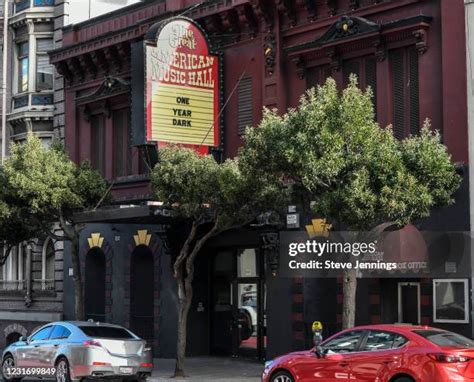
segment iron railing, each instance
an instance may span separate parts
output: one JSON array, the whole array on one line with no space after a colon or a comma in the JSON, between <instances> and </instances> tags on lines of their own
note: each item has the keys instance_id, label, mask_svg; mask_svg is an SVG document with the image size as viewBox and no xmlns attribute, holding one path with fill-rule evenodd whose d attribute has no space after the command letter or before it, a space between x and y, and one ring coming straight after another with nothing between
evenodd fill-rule
<instances>
[{"instance_id":1,"label":"iron railing","mask_svg":"<svg viewBox=\"0 0 474 382\"><path fill-rule=\"evenodd\" d=\"M24 280L0 280L0 291L9 291L22 290L25 288L26 284Z\"/></svg>"},{"instance_id":2,"label":"iron railing","mask_svg":"<svg viewBox=\"0 0 474 382\"><path fill-rule=\"evenodd\" d=\"M32 286L33 290L38 290L47 291L54 290L55 288L54 281L56 280L52 279L33 279Z\"/></svg>"}]
</instances>

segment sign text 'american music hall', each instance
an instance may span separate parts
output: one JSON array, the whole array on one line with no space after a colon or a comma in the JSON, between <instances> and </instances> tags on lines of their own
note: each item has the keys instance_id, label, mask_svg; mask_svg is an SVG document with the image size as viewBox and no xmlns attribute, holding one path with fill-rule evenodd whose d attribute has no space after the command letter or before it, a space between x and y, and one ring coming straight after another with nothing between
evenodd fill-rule
<instances>
[{"instance_id":1,"label":"sign text 'american music hall'","mask_svg":"<svg viewBox=\"0 0 474 382\"><path fill-rule=\"evenodd\" d=\"M218 138L219 64L217 56L210 53L207 39L199 27L191 20L184 18L175 18L166 23L158 34L156 46L148 45L146 49L146 105L147 141L156 141L160 144L174 143L192 146L201 151L207 146L218 146Z\"/></svg>"}]
</instances>

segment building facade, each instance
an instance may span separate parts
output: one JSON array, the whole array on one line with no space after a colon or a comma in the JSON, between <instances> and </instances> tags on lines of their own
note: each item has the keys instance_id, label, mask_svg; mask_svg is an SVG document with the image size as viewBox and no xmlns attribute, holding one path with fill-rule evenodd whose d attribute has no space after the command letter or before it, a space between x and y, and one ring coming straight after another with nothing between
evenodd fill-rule
<instances>
[{"instance_id":1,"label":"building facade","mask_svg":"<svg viewBox=\"0 0 474 382\"><path fill-rule=\"evenodd\" d=\"M169 18L187 16L204 30L214 51L222 58L222 117L217 146L210 151L217 159L236 156L246 126L259 124L263 107L276 108L281 112L295 106L306 89L321 84L331 75L342 89L351 73L357 74L361 86L373 88L376 116L381 126L392 125L397 138L418 133L426 117L441 134L454 160L462 165L463 183L456 195L456 205L434 212L430 218L416 223L416 229L438 231L469 231L468 144L466 89L466 52L463 4L446 0L347 0L329 1L218 0L200 4L193 0L171 1L163 0L142 2L63 29L63 47L50 53L51 61L65 80L65 146L75 162L88 161L114 184L115 208L80 215L77 219L86 224L81 239L81 250L85 279L86 316L126 325L151 342L157 357L174 357L177 316L176 290L170 267L182 230L172 229L167 212L151 202L148 173L153 163L148 145L135 140L145 132L145 46ZM337 279L276 278L272 271L278 260L278 233L250 227L215 238L204 250L198 261L194 297L189 326L189 355L224 354L266 358L311 345L311 321L324 321L327 335L341 326L342 283ZM454 275L450 280L417 279L361 280L358 291L357 323L404 322L439 325L472 336L471 297L469 292L470 278L458 279ZM436 300L462 305L461 318L440 319ZM70 264L65 263L64 293L72 297L72 279L67 275ZM64 318L73 318L73 300L64 300ZM251 322L252 332L243 335L241 322ZM311 223L311 216L304 210L301 225ZM454 300L445 293L446 288L459 291Z\"/></svg>"},{"instance_id":2,"label":"building facade","mask_svg":"<svg viewBox=\"0 0 474 382\"><path fill-rule=\"evenodd\" d=\"M48 51L54 48L53 34L55 5L53 0L20 0L9 2L10 8L7 33L3 33L3 38L9 38L7 54L8 74L6 91L8 96L6 113L7 129L7 154L10 143L24 141L28 133L32 132L43 140L45 145L49 145L53 138L54 97L53 67L49 62ZM11 249L7 259L0 269L0 342L2 346L15 341L21 335L28 335L37 327L49 321L61 319L63 303L62 284L63 277L62 264L63 242L55 242L50 239L35 239L30 242L21 244Z\"/></svg>"},{"instance_id":3,"label":"building facade","mask_svg":"<svg viewBox=\"0 0 474 382\"><path fill-rule=\"evenodd\" d=\"M62 27L73 21L80 21L123 5L103 3L89 10L81 6L79 11L71 5L69 0L9 0L9 8L8 33L1 33L2 43L5 38L9 39L7 58L8 65L6 118L7 122L7 154L10 143L21 143L30 131L40 138L46 147L54 139L64 140L64 79L49 62L48 51L62 47ZM63 256L64 242L52 239L37 239L22 244L11 250L5 263L0 268L0 347L10 343L22 335L29 335L37 327L48 322L62 319L64 302L63 283ZM3 30L3 4L0 11ZM3 65L0 61L0 79Z\"/></svg>"}]
</instances>

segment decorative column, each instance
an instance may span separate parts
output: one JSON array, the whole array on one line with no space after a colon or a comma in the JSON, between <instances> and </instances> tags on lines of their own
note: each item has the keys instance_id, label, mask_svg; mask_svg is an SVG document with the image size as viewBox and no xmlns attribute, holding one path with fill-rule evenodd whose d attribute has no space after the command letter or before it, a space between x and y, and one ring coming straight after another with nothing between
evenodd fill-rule
<instances>
[{"instance_id":1,"label":"decorative column","mask_svg":"<svg viewBox=\"0 0 474 382\"><path fill-rule=\"evenodd\" d=\"M31 306L32 300L31 294L32 278L31 259L32 261L32 248L30 243L26 246L26 250L25 277L26 287L25 302L25 306L29 308Z\"/></svg>"},{"instance_id":2,"label":"decorative column","mask_svg":"<svg viewBox=\"0 0 474 382\"><path fill-rule=\"evenodd\" d=\"M28 49L29 47L28 56L28 92L30 93L36 90L36 40L34 32L34 22L28 18L27 22L28 36Z\"/></svg>"}]
</instances>

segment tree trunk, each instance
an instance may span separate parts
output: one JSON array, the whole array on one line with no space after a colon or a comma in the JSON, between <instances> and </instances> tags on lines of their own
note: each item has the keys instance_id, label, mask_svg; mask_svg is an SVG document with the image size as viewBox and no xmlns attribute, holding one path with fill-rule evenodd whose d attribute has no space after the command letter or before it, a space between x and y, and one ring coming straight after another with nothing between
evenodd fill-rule
<instances>
[{"instance_id":1,"label":"tree trunk","mask_svg":"<svg viewBox=\"0 0 474 382\"><path fill-rule=\"evenodd\" d=\"M83 284L82 280L79 253L79 235L75 233L71 239L71 256L73 272L73 276L75 297L75 320L84 320L85 317L84 312L84 295Z\"/></svg>"},{"instance_id":2,"label":"tree trunk","mask_svg":"<svg viewBox=\"0 0 474 382\"><path fill-rule=\"evenodd\" d=\"M175 370L175 377L184 377L185 375L184 368L186 352L187 332L187 320L192 300L192 288L189 280L183 280L182 276L178 281L178 296L179 300L177 344L177 354Z\"/></svg>"},{"instance_id":3,"label":"tree trunk","mask_svg":"<svg viewBox=\"0 0 474 382\"><path fill-rule=\"evenodd\" d=\"M357 277L357 270L353 269L347 269L344 271L343 282L343 304L342 311L343 309L342 320L342 328L345 329L349 328L354 327L355 323L356 303Z\"/></svg>"},{"instance_id":4,"label":"tree trunk","mask_svg":"<svg viewBox=\"0 0 474 382\"><path fill-rule=\"evenodd\" d=\"M71 258L73 273L75 300L75 320L84 320L85 317L84 312L84 292L81 271L79 252L79 246L80 232L84 229L82 225L75 224L66 220L60 211L59 217L60 225L66 238L71 241Z\"/></svg>"},{"instance_id":5,"label":"tree trunk","mask_svg":"<svg viewBox=\"0 0 474 382\"><path fill-rule=\"evenodd\" d=\"M218 232L218 219L216 218L213 227L203 237L196 241L191 252L189 247L191 242L194 238L197 231L198 225L194 222L190 233L174 265L174 275L178 284L178 298L179 302L178 313L177 354L175 372L175 377L185 377L184 367L186 352L187 328L187 321L188 315L192 301L193 293L192 284L194 276L194 262L196 257L206 242Z\"/></svg>"}]
</instances>

